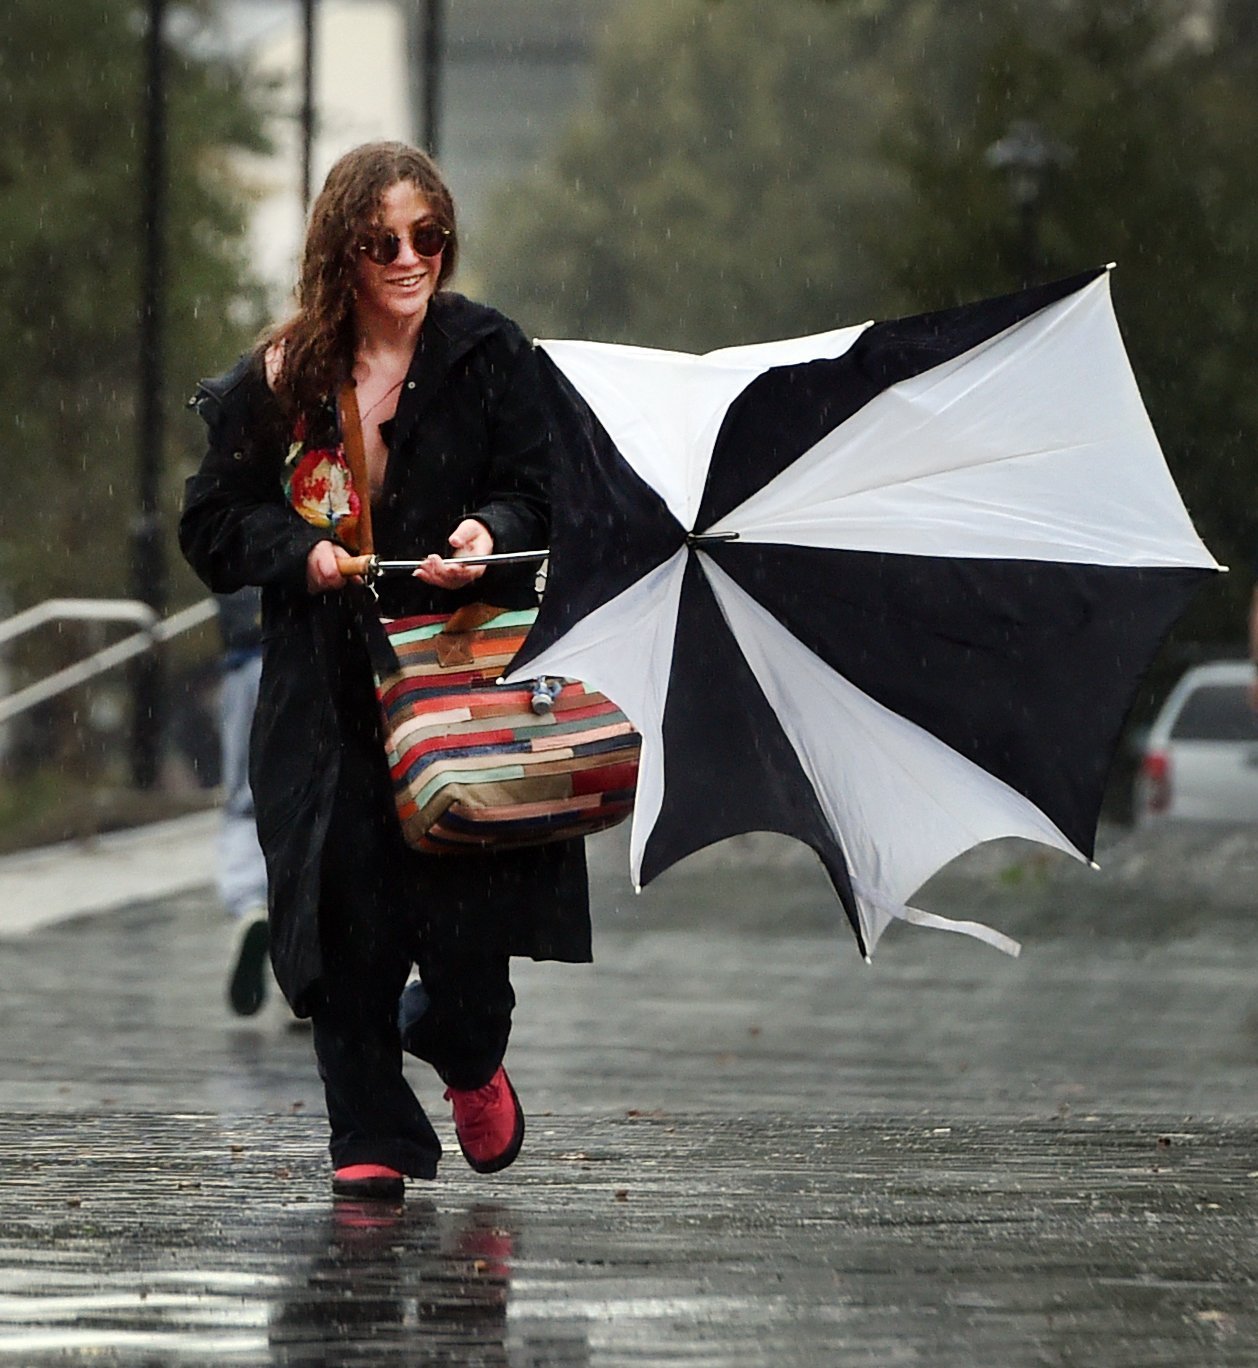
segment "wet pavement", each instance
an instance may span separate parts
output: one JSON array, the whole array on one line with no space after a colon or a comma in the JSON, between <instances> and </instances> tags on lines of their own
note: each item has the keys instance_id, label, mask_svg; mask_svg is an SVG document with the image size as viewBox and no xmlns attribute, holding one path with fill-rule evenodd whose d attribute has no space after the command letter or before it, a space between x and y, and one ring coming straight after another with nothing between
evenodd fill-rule
<instances>
[{"instance_id":1,"label":"wet pavement","mask_svg":"<svg viewBox=\"0 0 1258 1368\"><path fill-rule=\"evenodd\" d=\"M990 922L1025 942L1016 962L954 935L893 927L871 968L862 964L811 857L774 840L738 842L690 861L636 899L628 890L619 835L600 838L594 857L596 965L517 965L519 1005L509 1064L530 1116L524 1154L506 1174L478 1178L460 1160L436 1080L419 1067L412 1076L448 1145L438 1181L412 1185L401 1209L330 1203L321 1102L307 1035L274 1003L255 1019L232 1019L220 1000L228 934L207 889L188 886L186 871L210 828L191 824L178 842L154 840L152 860L168 868L171 892L137 901L91 860L76 874L82 900L122 904L65 921L74 899L25 895L0 860L0 1364L565 1365L1251 1365L1258 1361L1258 1106L1258 943L1252 933L1258 844L1246 831L1118 839L1098 875L1021 847L996 847L934 881L920 905Z\"/></svg>"}]
</instances>

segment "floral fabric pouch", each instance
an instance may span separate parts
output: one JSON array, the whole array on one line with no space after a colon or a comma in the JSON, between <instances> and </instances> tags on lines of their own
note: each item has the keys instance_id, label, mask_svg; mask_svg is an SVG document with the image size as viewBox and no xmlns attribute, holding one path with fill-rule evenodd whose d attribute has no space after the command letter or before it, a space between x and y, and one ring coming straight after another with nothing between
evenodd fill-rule
<instances>
[{"instance_id":1,"label":"floral fabric pouch","mask_svg":"<svg viewBox=\"0 0 1258 1368\"><path fill-rule=\"evenodd\" d=\"M344 438L318 444L309 439L306 419L303 415L296 422L284 465L283 486L286 499L299 515L314 526L327 529L333 538L355 552L370 551L370 519L364 503L365 489L365 469L355 478L354 452ZM358 436L357 407L352 388L348 386L349 394L340 396L340 433ZM359 466L366 467L360 453Z\"/></svg>"}]
</instances>

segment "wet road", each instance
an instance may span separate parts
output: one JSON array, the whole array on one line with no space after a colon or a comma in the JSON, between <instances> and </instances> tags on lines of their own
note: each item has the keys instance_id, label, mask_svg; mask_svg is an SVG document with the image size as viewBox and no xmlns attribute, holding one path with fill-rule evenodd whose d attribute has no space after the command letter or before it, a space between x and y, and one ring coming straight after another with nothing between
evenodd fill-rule
<instances>
[{"instance_id":1,"label":"wet road","mask_svg":"<svg viewBox=\"0 0 1258 1368\"><path fill-rule=\"evenodd\" d=\"M413 1075L450 1146L437 1183L415 1186L399 1212L332 1208L309 1039L275 1008L248 1022L229 1018L219 999L226 934L208 893L193 888L96 916L0 934L0 1164L0 1363L249 1364L1250 1365L1258 1361L1258 1108L1258 954L1252 933L1255 843L1240 834L1120 843L1099 875L1004 848L936 881L918 901L936 911L990 921L1026 943L1017 962L955 936L899 927L889 932L872 969L861 964L811 859L775 842L747 842L695 859L634 900L613 837L595 851L596 966L518 966L520 1006L509 1062L530 1116L525 1152L508 1173L480 1179L461 1164L434 1078Z\"/></svg>"}]
</instances>

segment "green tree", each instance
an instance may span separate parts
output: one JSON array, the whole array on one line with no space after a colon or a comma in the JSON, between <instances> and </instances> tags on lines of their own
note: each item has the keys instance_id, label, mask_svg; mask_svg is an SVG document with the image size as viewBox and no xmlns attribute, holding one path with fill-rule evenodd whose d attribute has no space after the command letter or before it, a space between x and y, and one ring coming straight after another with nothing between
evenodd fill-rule
<instances>
[{"instance_id":1,"label":"green tree","mask_svg":"<svg viewBox=\"0 0 1258 1368\"><path fill-rule=\"evenodd\" d=\"M1257 25L1248 0L782 0L639 0L607 43L591 103L548 170L504 194L486 255L489 293L534 331L696 349L923 310L1016 288L1028 276L1065 275L1112 260L1118 314L1148 406L1190 510L1218 558L1239 568L1201 595L1179 639L1239 642L1255 546L1255 391L1250 374L1258 316L1258 279L1249 267L1258 231L1258 205L1249 194L1251 149L1258 134ZM1043 177L1034 211L1034 260L1028 260L1027 228L988 152L1022 120L1060 155Z\"/></svg>"},{"instance_id":2,"label":"green tree","mask_svg":"<svg viewBox=\"0 0 1258 1368\"><path fill-rule=\"evenodd\" d=\"M0 142L0 444L6 487L0 506L0 591L13 609L55 594L118 593L127 589L128 540L136 508L135 475L143 80L142 48L146 6L138 0L10 0L0 35L0 107L5 111L5 136ZM178 414L191 377L217 368L260 324L261 295L251 283L242 245L246 204L231 174L230 153L264 148L260 111L237 70L205 40L206 5L188 5L171 12L168 74L169 218L166 352L168 435L164 508L173 527L188 444L196 437ZM175 601L192 598L194 582L174 557Z\"/></svg>"},{"instance_id":3,"label":"green tree","mask_svg":"<svg viewBox=\"0 0 1258 1368\"><path fill-rule=\"evenodd\" d=\"M573 127L551 168L505 191L492 217L492 234L476 246L490 295L534 331L697 349L806 331L861 317L871 293L869 244L852 233L890 195L892 171L877 150L876 133L891 118L896 94L881 77L880 56L888 24L910 5L870 2L829 6L800 0L764 5L748 0L640 0L609 36L599 65L594 102Z\"/></svg>"},{"instance_id":4,"label":"green tree","mask_svg":"<svg viewBox=\"0 0 1258 1368\"><path fill-rule=\"evenodd\" d=\"M131 539L137 513L137 393L145 6L141 0L9 0L0 34L0 106L6 118L0 153L0 451L6 486L0 506L0 615L55 596L130 596ZM264 150L261 109L213 37L211 0L168 7L168 138L165 444L160 514L166 531L170 602L178 607L203 594L173 542L183 476L197 452L198 434L180 411L193 377L218 369L257 331L262 319L262 290L251 282L243 246L246 204L232 172L232 153ZM105 737L84 724L88 695L77 689L28 717L13 740L25 743L5 757L24 778L16 789L0 783L0 843L53 839L115 819L84 788L84 778L110 776ZM5 655L15 685L79 658L103 642L95 631L71 628L28 635ZM182 641L172 650L189 657L197 647Z\"/></svg>"},{"instance_id":5,"label":"green tree","mask_svg":"<svg viewBox=\"0 0 1258 1368\"><path fill-rule=\"evenodd\" d=\"M1258 284L1250 265L1258 235L1258 208L1248 190L1251 149L1258 132L1257 46L1252 18L1244 7L1155 0L1116 5L1100 0L1060 0L1050 5L1008 0L988 13L968 59L950 67L943 96L912 95L885 145L907 188L906 210L875 234L884 278L896 305L905 308L954 302L1008 289L1028 274L1047 278L1113 259L1116 308L1144 397L1185 501L1217 558L1237 569L1204 591L1176 633L1181 656L1190 641L1239 643L1252 576L1258 508L1253 434L1258 427L1258 400L1248 371L1258 342ZM1020 123L1029 123L1058 154L1026 215L1016 209L987 152ZM942 36L957 17L952 5L933 14L926 37Z\"/></svg>"}]
</instances>

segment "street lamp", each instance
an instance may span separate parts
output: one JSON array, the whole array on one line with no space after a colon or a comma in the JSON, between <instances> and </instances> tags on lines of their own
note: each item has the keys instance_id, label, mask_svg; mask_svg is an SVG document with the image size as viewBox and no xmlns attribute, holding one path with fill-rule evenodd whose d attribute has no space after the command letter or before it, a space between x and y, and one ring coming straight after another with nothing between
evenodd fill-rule
<instances>
[{"instance_id":1,"label":"street lamp","mask_svg":"<svg viewBox=\"0 0 1258 1368\"><path fill-rule=\"evenodd\" d=\"M1019 253L1024 285L1029 284L1043 267L1041 244L1039 238L1039 214L1046 182L1052 171L1067 164L1070 158L1069 149L1049 140L1035 123L1029 120L1017 120L1012 123L1005 135L986 149L985 160L988 166L1005 176L1010 197L1019 220Z\"/></svg>"}]
</instances>

